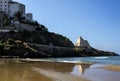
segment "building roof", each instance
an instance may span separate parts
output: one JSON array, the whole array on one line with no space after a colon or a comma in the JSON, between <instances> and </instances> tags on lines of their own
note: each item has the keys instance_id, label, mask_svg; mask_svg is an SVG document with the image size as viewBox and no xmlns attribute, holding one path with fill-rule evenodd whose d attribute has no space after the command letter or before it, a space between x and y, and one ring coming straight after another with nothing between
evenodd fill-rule
<instances>
[{"instance_id":1,"label":"building roof","mask_svg":"<svg viewBox=\"0 0 120 81\"><path fill-rule=\"evenodd\" d=\"M9 4L19 4L25 6L24 4L18 2L12 1L10 1Z\"/></svg>"}]
</instances>

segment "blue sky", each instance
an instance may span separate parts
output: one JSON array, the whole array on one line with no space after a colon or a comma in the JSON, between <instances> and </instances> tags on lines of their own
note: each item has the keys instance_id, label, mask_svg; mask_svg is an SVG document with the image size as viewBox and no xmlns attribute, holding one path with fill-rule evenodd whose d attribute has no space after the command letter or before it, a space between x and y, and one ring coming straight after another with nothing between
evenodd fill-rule
<instances>
[{"instance_id":1,"label":"blue sky","mask_svg":"<svg viewBox=\"0 0 120 81\"><path fill-rule=\"evenodd\" d=\"M77 38L77 37L81 36L85 39L89 41L90 45L95 48L103 50L112 51L120 54L120 0L14 0L21 2L26 5L26 12L30 12L33 13L34 19L35 20L36 20L40 23L45 25L49 30L49 31L58 33L63 35L67 37L75 43Z\"/></svg>"}]
</instances>

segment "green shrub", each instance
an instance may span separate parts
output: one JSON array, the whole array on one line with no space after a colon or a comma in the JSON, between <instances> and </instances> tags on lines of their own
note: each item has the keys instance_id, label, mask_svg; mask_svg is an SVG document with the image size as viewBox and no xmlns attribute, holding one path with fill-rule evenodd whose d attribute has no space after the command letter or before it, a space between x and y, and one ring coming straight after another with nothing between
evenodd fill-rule
<instances>
[{"instance_id":1,"label":"green shrub","mask_svg":"<svg viewBox=\"0 0 120 81\"><path fill-rule=\"evenodd\" d=\"M7 41L5 39L1 39L0 42L0 44L3 44Z\"/></svg>"},{"instance_id":2,"label":"green shrub","mask_svg":"<svg viewBox=\"0 0 120 81\"><path fill-rule=\"evenodd\" d=\"M38 27L34 29L37 31L42 31L42 28Z\"/></svg>"},{"instance_id":3,"label":"green shrub","mask_svg":"<svg viewBox=\"0 0 120 81\"><path fill-rule=\"evenodd\" d=\"M5 26L8 26L9 22L8 23L8 19L4 19L4 21L3 21Z\"/></svg>"},{"instance_id":4,"label":"green shrub","mask_svg":"<svg viewBox=\"0 0 120 81\"><path fill-rule=\"evenodd\" d=\"M4 48L4 45L0 43L0 53L2 53Z\"/></svg>"},{"instance_id":5,"label":"green shrub","mask_svg":"<svg viewBox=\"0 0 120 81\"><path fill-rule=\"evenodd\" d=\"M23 38L26 37L28 38L31 37L32 32L27 30L23 30L22 35Z\"/></svg>"},{"instance_id":6,"label":"green shrub","mask_svg":"<svg viewBox=\"0 0 120 81\"><path fill-rule=\"evenodd\" d=\"M10 34L15 34L15 31L14 30L10 30L9 33Z\"/></svg>"},{"instance_id":7,"label":"green shrub","mask_svg":"<svg viewBox=\"0 0 120 81\"><path fill-rule=\"evenodd\" d=\"M14 45L16 45L15 40L10 38L7 40L7 44Z\"/></svg>"}]
</instances>

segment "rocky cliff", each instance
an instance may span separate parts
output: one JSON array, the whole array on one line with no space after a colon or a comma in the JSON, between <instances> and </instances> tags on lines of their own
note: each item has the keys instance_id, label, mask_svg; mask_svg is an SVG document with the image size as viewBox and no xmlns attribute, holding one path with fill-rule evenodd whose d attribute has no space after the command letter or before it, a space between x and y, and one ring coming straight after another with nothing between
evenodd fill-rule
<instances>
[{"instance_id":1,"label":"rocky cliff","mask_svg":"<svg viewBox=\"0 0 120 81\"><path fill-rule=\"evenodd\" d=\"M67 38L61 35L49 32L37 32L35 31L31 32L27 31L17 32L9 31L11 32L0 32L0 57L11 57L28 58L32 58L49 57L74 57L83 56L81 57L90 56L113 56L118 54L111 52L107 52L99 50L93 49L95 48L78 47L74 47L73 43Z\"/></svg>"},{"instance_id":2,"label":"rocky cliff","mask_svg":"<svg viewBox=\"0 0 120 81\"><path fill-rule=\"evenodd\" d=\"M50 47L49 45L41 45L28 43L18 40L9 39L5 41L1 40L0 49L0 57L3 58L34 58L49 57L81 57L96 56L113 56L118 55L112 52L108 52L97 50L93 48L90 49L86 48L78 48L64 47L60 47L54 46Z\"/></svg>"},{"instance_id":3,"label":"rocky cliff","mask_svg":"<svg viewBox=\"0 0 120 81\"><path fill-rule=\"evenodd\" d=\"M107 52L95 49L91 47L90 48L84 47L74 47L73 43L67 38L64 36L57 34L49 32L39 31L29 31L23 30L25 31L16 32L12 31L6 32L0 32L0 56L3 57L11 57L28 58L32 58L49 57L76 57L81 56L79 57L92 56L111 56L118 55L112 52Z\"/></svg>"}]
</instances>

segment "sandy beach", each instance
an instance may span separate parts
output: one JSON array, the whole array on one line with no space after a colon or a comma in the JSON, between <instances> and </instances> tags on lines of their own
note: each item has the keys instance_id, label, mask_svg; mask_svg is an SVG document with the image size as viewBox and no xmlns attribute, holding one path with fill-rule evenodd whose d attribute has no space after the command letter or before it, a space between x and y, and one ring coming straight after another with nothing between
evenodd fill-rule
<instances>
[{"instance_id":1,"label":"sandy beach","mask_svg":"<svg viewBox=\"0 0 120 81\"><path fill-rule=\"evenodd\" d=\"M108 66L101 67L107 70L118 72L120 72L120 66L114 66L116 65L113 66L114 65Z\"/></svg>"},{"instance_id":2,"label":"sandy beach","mask_svg":"<svg viewBox=\"0 0 120 81\"><path fill-rule=\"evenodd\" d=\"M86 64L72 63L54 62L43 62L21 61L13 61L11 62L0 62L0 81L119 81L120 77L120 69L119 71L120 66L110 66L95 64Z\"/></svg>"}]
</instances>

